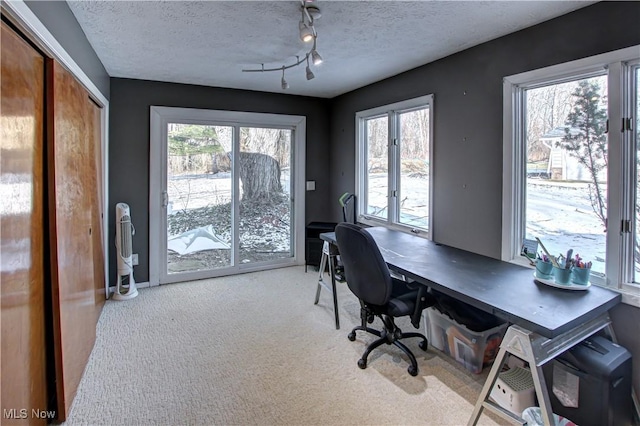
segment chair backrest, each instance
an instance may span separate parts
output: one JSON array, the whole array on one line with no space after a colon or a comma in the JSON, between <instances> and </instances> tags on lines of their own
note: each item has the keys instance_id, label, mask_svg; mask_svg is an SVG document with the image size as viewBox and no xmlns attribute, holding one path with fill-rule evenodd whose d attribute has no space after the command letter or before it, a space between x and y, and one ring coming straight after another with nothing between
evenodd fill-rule
<instances>
[{"instance_id":1,"label":"chair backrest","mask_svg":"<svg viewBox=\"0 0 640 426\"><path fill-rule=\"evenodd\" d=\"M384 260L376 243L372 236L358 225L343 222L338 224L335 229L339 252L344 268L346 280L349 288L358 298L367 304L382 306L387 304L390 298L392 289L392 281L388 267Z\"/></svg>"},{"instance_id":2,"label":"chair backrest","mask_svg":"<svg viewBox=\"0 0 640 426\"><path fill-rule=\"evenodd\" d=\"M355 224L357 217L355 195L346 192L339 198L339 202L342 208L343 212L343 221L346 222Z\"/></svg>"}]
</instances>

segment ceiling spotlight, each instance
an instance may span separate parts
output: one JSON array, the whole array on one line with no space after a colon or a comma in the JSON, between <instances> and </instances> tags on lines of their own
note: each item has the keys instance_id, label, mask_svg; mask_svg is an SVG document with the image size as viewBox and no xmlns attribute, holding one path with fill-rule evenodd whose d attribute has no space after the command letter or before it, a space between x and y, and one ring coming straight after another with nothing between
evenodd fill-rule
<instances>
[{"instance_id":1,"label":"ceiling spotlight","mask_svg":"<svg viewBox=\"0 0 640 426\"><path fill-rule=\"evenodd\" d=\"M309 42L314 39L314 35L312 30L302 21L300 21L299 25L300 39L304 42Z\"/></svg>"},{"instance_id":2,"label":"ceiling spotlight","mask_svg":"<svg viewBox=\"0 0 640 426\"><path fill-rule=\"evenodd\" d=\"M285 68L283 65L282 69L282 73L281 86L283 90L285 90L289 88L289 84L288 83L285 79L284 74Z\"/></svg>"},{"instance_id":3,"label":"ceiling spotlight","mask_svg":"<svg viewBox=\"0 0 640 426\"><path fill-rule=\"evenodd\" d=\"M313 79L315 76L311 70L309 64L309 58L307 55L306 61L307 59L306 74L306 79L309 80Z\"/></svg>"},{"instance_id":4,"label":"ceiling spotlight","mask_svg":"<svg viewBox=\"0 0 640 426\"><path fill-rule=\"evenodd\" d=\"M311 70L309 66L307 66L306 69L306 78L307 80L311 80L316 77L315 76L313 72Z\"/></svg>"},{"instance_id":5,"label":"ceiling spotlight","mask_svg":"<svg viewBox=\"0 0 640 426\"><path fill-rule=\"evenodd\" d=\"M323 61L323 60L319 53L318 53L315 49L311 51L311 55L312 59L314 65L320 65Z\"/></svg>"}]
</instances>

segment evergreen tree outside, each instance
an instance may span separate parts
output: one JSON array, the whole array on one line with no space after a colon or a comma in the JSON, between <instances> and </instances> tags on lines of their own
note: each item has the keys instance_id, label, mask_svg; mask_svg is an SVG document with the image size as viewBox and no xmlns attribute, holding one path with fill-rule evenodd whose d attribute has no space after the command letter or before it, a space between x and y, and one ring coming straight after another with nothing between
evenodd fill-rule
<instances>
[{"instance_id":1,"label":"evergreen tree outside","mask_svg":"<svg viewBox=\"0 0 640 426\"><path fill-rule=\"evenodd\" d=\"M606 105L601 107L601 102L605 103L600 93L601 89L598 83L591 80L582 80L572 94L574 98L574 103L565 123L565 135L560 143L580 164L586 168L590 176L589 193L590 202L595 213L605 227L607 226L606 183L600 182L599 177L602 171L606 171L608 163L607 154L607 137L606 130L607 116Z\"/></svg>"}]
</instances>

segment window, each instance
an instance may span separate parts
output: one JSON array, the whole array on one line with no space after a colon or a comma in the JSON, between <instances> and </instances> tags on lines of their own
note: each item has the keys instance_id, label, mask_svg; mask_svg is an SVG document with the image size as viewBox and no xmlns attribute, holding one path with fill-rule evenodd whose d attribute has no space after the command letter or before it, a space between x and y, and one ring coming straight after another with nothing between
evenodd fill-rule
<instances>
[{"instance_id":1,"label":"window","mask_svg":"<svg viewBox=\"0 0 640 426\"><path fill-rule=\"evenodd\" d=\"M640 278L639 274L640 270L640 200L639 196L640 190L640 97L639 93L640 81L640 62L636 62L633 66L630 75L630 79L629 83L631 96L631 103L630 107L631 115L629 119L629 124L631 128L630 136L634 139L630 144L635 149L635 162L633 174L630 181L635 181L634 188L634 196L635 202L633 203L634 213L634 222L633 229L635 230L633 248L634 252L633 279L633 283L640 283Z\"/></svg>"},{"instance_id":2,"label":"window","mask_svg":"<svg viewBox=\"0 0 640 426\"><path fill-rule=\"evenodd\" d=\"M367 224L387 226L409 231L430 237L431 233L430 221L431 217L431 160L433 133L433 94L356 113L357 142L356 171L356 194L358 202L359 221Z\"/></svg>"},{"instance_id":3,"label":"window","mask_svg":"<svg viewBox=\"0 0 640 426\"><path fill-rule=\"evenodd\" d=\"M552 255L565 254L570 250L592 264L591 282L622 290L626 302L640 306L640 221L640 201L637 196L640 189L640 153L638 143L638 79L639 72L638 49L635 47L504 78L504 139L503 232L502 259L510 261L525 261L519 255L523 240L539 238Z\"/></svg>"}]
</instances>

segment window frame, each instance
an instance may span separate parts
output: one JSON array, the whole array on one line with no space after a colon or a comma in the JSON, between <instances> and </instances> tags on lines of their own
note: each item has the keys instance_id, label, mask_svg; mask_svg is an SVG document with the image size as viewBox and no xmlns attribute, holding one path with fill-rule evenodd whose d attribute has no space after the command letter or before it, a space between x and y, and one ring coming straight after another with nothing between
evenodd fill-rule
<instances>
[{"instance_id":1,"label":"window frame","mask_svg":"<svg viewBox=\"0 0 640 426\"><path fill-rule=\"evenodd\" d=\"M620 289L627 299L634 297L634 305L640 307L640 280L634 281L635 276L634 271L635 262L634 253L635 236L638 232L635 217L635 205L638 201L637 182L639 164L637 154L640 142L637 136L639 133L637 127L640 112L637 108L633 95L640 96L640 91L635 76L635 72L640 72L640 54L637 54L636 59L625 61L619 72L621 73L620 83L622 93L630 94L624 98L624 102L621 106L623 117L631 120L631 128L622 133L623 154L628 160L628 166L622 170L623 175L624 191L629 195L623 206L624 215L631 221L632 227L631 232L623 234L622 248L623 256L621 260L621 275L625 279L621 280Z\"/></svg>"},{"instance_id":2,"label":"window frame","mask_svg":"<svg viewBox=\"0 0 640 426\"><path fill-rule=\"evenodd\" d=\"M356 134L355 185L358 215L356 220L361 223L372 226L382 226L404 232L410 232L414 234L431 240L433 233L433 163L434 125L433 121L434 113L434 95L430 94L357 112L355 119ZM399 120L400 114L428 107L429 123L429 138L428 142L429 156L429 166L428 179L429 183L428 208L429 214L427 229L407 225L400 222L400 210L398 204L400 189L400 181L399 177L401 172L399 151L401 141L396 145L392 142L399 137ZM366 125L367 120L387 116L388 133L387 131L388 178L387 199L388 212L386 220L382 218L372 216L367 214L368 197L368 172L368 153ZM395 145L399 149L392 149ZM397 195L392 195L395 190Z\"/></svg>"},{"instance_id":3,"label":"window frame","mask_svg":"<svg viewBox=\"0 0 640 426\"><path fill-rule=\"evenodd\" d=\"M609 121L608 146L607 205L608 209L607 220L609 225L606 237L606 256L605 279L592 278L593 283L621 292L625 303L640 307L640 285L633 283L633 245L634 231L627 233L618 232L619 224L624 220L633 220L633 205L635 198L635 148L631 131L617 131L623 118L631 117L631 71L640 60L639 45L619 50L505 77L503 81L503 183L501 260L525 265L529 263L519 253L526 225L525 218L526 154L524 128L524 96L527 89L606 73L608 81L608 117ZM625 185L608 184L622 181Z\"/></svg>"}]
</instances>

